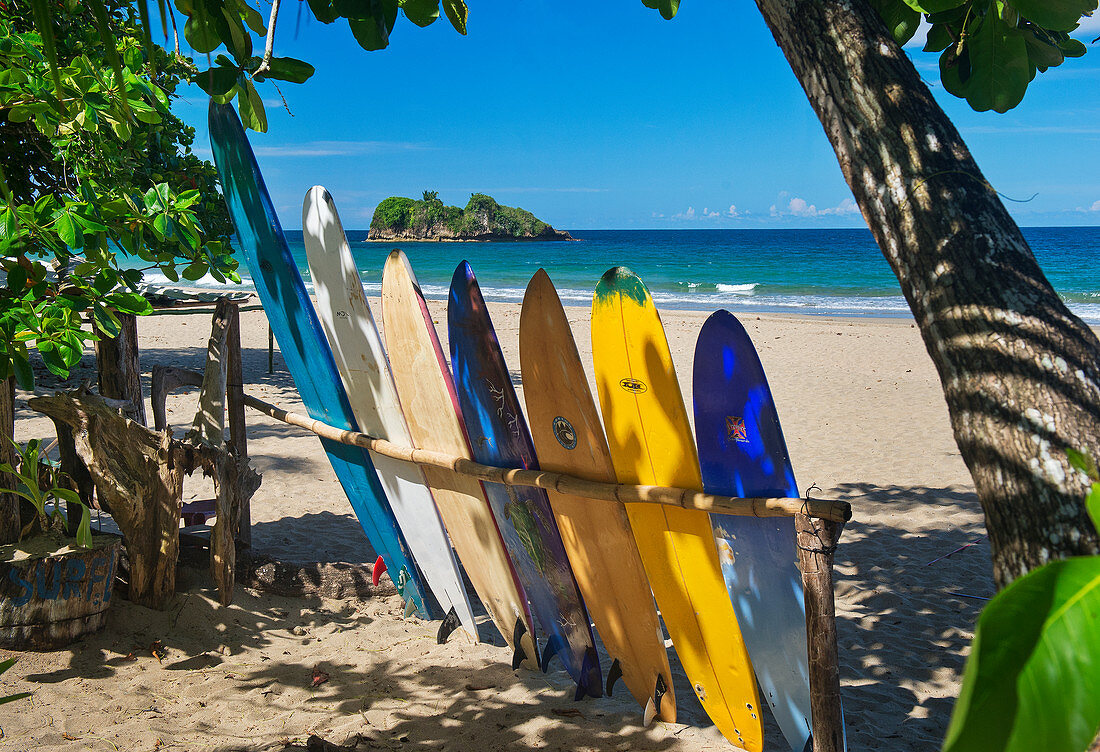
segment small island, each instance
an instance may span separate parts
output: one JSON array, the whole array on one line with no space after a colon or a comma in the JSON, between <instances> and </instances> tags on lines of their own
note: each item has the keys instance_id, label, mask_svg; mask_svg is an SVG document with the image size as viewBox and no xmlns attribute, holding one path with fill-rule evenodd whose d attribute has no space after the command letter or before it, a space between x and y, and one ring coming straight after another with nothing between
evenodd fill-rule
<instances>
[{"instance_id":1,"label":"small island","mask_svg":"<svg viewBox=\"0 0 1100 752\"><path fill-rule=\"evenodd\" d=\"M479 241L504 240L574 240L568 232L557 230L524 209L504 206L488 195L474 193L464 209L443 204L436 191L424 191L422 200L393 196L382 201L375 210L367 239L371 241L416 240Z\"/></svg>"}]
</instances>

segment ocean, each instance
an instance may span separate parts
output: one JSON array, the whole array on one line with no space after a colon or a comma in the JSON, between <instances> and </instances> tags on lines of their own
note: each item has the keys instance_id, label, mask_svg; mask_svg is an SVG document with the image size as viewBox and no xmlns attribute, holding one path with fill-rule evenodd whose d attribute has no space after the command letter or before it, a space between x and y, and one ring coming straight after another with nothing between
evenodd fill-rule
<instances>
[{"instance_id":1,"label":"ocean","mask_svg":"<svg viewBox=\"0 0 1100 752\"><path fill-rule=\"evenodd\" d=\"M866 229L772 229L762 230L571 230L578 242L499 242L477 243L415 242L387 243L365 242L366 229L346 232L369 296L379 296L383 263L390 249L400 247L409 256L426 297L445 300L453 270L462 259L470 261L487 300L520 302L528 280L540 266L548 271L566 305L588 306L597 280L610 266L628 266L644 280L659 308L702 310L726 308L734 312L784 312L812 315L911 317L897 280ZM1026 228L1022 229L1049 281L1074 312L1090 324L1100 324L1100 227ZM300 231L286 231L287 241L307 284L311 282ZM146 274L148 282L170 284L160 274ZM246 290L251 287L246 268L240 269ZM199 286L219 286L207 277Z\"/></svg>"}]
</instances>

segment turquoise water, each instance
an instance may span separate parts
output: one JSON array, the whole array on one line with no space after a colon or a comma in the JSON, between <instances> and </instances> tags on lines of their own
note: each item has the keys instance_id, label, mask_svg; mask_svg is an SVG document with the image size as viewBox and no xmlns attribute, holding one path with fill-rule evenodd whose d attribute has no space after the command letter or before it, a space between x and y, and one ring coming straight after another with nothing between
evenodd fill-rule
<instances>
[{"instance_id":1,"label":"turquoise water","mask_svg":"<svg viewBox=\"0 0 1100 752\"><path fill-rule=\"evenodd\" d=\"M596 281L609 266L627 265L644 280L660 308L710 310L724 307L736 312L777 312L906 317L910 315L896 279L867 230L857 229L803 230L574 230L577 242L458 243L418 242L387 243L365 242L366 231L347 231L368 294L378 296L384 260L394 246L407 252L427 298L445 299L450 278L461 259L470 260L487 300L520 301L529 278L540 266L546 268L566 304L589 306ZM1046 275L1070 308L1089 323L1100 324L1100 227L1081 228L1024 228L1024 233ZM310 280L300 231L287 231L288 243L308 285Z\"/></svg>"}]
</instances>

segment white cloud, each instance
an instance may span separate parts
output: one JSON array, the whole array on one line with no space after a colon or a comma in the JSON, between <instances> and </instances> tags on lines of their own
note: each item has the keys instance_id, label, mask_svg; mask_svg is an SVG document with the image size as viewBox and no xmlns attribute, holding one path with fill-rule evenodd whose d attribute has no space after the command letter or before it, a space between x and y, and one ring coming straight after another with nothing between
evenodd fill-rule
<instances>
[{"instance_id":1,"label":"white cloud","mask_svg":"<svg viewBox=\"0 0 1100 752\"><path fill-rule=\"evenodd\" d=\"M727 216L730 217L737 217L741 216L742 212L737 209L736 205L732 204L728 207Z\"/></svg>"},{"instance_id":2,"label":"white cloud","mask_svg":"<svg viewBox=\"0 0 1100 752\"><path fill-rule=\"evenodd\" d=\"M691 220L695 219L695 210L693 206L689 206L686 211L677 213L678 214L673 215L672 219Z\"/></svg>"},{"instance_id":3,"label":"white cloud","mask_svg":"<svg viewBox=\"0 0 1100 752\"><path fill-rule=\"evenodd\" d=\"M721 216L721 212L717 210L711 212L708 208L704 208L703 212L703 216L707 218L718 218Z\"/></svg>"},{"instance_id":4,"label":"white cloud","mask_svg":"<svg viewBox=\"0 0 1100 752\"><path fill-rule=\"evenodd\" d=\"M252 148L256 156L271 157L334 156L350 156L411 151L423 151L433 148L425 144L406 142L362 141L314 141L299 144L257 145Z\"/></svg>"},{"instance_id":5,"label":"white cloud","mask_svg":"<svg viewBox=\"0 0 1100 752\"><path fill-rule=\"evenodd\" d=\"M771 206L769 212L772 217L791 216L805 218L810 218L830 216L842 216L855 215L859 213L858 204L851 198L845 198L836 206L819 209L816 204L812 204L800 197L793 197L787 204L786 208L781 210L775 205Z\"/></svg>"},{"instance_id":6,"label":"white cloud","mask_svg":"<svg viewBox=\"0 0 1100 752\"><path fill-rule=\"evenodd\" d=\"M1092 204L1089 211L1094 212L1100 212L1100 200L1098 200Z\"/></svg>"},{"instance_id":7,"label":"white cloud","mask_svg":"<svg viewBox=\"0 0 1100 752\"><path fill-rule=\"evenodd\" d=\"M808 204L805 200L799 197L792 198L788 205L789 212L795 216L806 217L817 216L818 212L816 206L812 204Z\"/></svg>"},{"instance_id":8,"label":"white cloud","mask_svg":"<svg viewBox=\"0 0 1100 752\"><path fill-rule=\"evenodd\" d=\"M482 192L490 194L505 193L590 193L607 192L608 189L587 187L499 187L495 188L482 189Z\"/></svg>"}]
</instances>

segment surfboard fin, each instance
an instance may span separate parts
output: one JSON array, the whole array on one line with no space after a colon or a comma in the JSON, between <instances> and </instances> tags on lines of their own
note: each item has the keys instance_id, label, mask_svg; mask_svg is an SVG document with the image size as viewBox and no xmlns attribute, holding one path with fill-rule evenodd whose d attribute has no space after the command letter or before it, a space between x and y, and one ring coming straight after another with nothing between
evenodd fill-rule
<instances>
[{"instance_id":1,"label":"surfboard fin","mask_svg":"<svg viewBox=\"0 0 1100 752\"><path fill-rule=\"evenodd\" d=\"M372 586L378 586L381 575L387 571L387 567L381 555L379 555L374 564L372 570Z\"/></svg>"},{"instance_id":2,"label":"surfboard fin","mask_svg":"<svg viewBox=\"0 0 1100 752\"><path fill-rule=\"evenodd\" d=\"M603 682L598 654L594 646L590 646L586 649L582 665L582 674L585 691L590 697L597 698L603 696Z\"/></svg>"},{"instance_id":3,"label":"surfboard fin","mask_svg":"<svg viewBox=\"0 0 1100 752\"><path fill-rule=\"evenodd\" d=\"M585 685L581 683L578 683L576 689L574 697L574 702L581 701L587 692L587 689Z\"/></svg>"},{"instance_id":4,"label":"surfboard fin","mask_svg":"<svg viewBox=\"0 0 1100 752\"><path fill-rule=\"evenodd\" d=\"M444 644L452 633L461 625L459 617L453 605L440 625L436 636L437 644Z\"/></svg>"},{"instance_id":5,"label":"surfboard fin","mask_svg":"<svg viewBox=\"0 0 1100 752\"><path fill-rule=\"evenodd\" d=\"M416 604L412 598L410 598L405 602L404 613L404 617L408 618L416 612L417 608Z\"/></svg>"},{"instance_id":6,"label":"surfboard fin","mask_svg":"<svg viewBox=\"0 0 1100 752\"><path fill-rule=\"evenodd\" d=\"M513 640L514 652L512 660L512 670L518 669L522 662L528 657L522 646L522 637L526 632L526 628L521 618L517 617L513 633Z\"/></svg>"},{"instance_id":7,"label":"surfboard fin","mask_svg":"<svg viewBox=\"0 0 1100 752\"><path fill-rule=\"evenodd\" d=\"M667 686L664 681L663 676L659 674L656 680L653 696L648 699L643 714L643 726L647 728L659 714L663 696L667 691Z\"/></svg>"},{"instance_id":8,"label":"surfboard fin","mask_svg":"<svg viewBox=\"0 0 1100 752\"><path fill-rule=\"evenodd\" d=\"M619 659L615 658L608 672L606 687L606 693L608 697L612 696L613 687L617 680L623 676Z\"/></svg>"},{"instance_id":9,"label":"surfboard fin","mask_svg":"<svg viewBox=\"0 0 1100 752\"><path fill-rule=\"evenodd\" d=\"M547 642L543 649L540 663L540 667L543 673L547 673L548 666L555 653L555 647L556 641L554 637L551 637Z\"/></svg>"}]
</instances>

